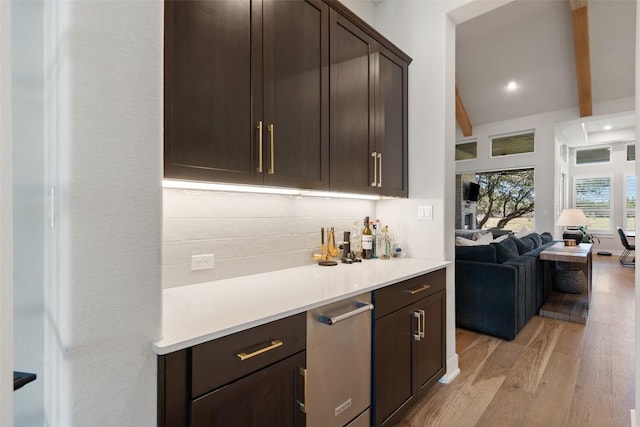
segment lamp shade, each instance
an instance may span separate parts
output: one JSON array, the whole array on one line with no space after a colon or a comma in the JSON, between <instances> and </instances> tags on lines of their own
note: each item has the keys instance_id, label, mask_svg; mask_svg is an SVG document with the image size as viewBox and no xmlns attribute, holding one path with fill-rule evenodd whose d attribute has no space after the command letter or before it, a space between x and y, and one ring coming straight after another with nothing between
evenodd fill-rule
<instances>
[{"instance_id":1,"label":"lamp shade","mask_svg":"<svg viewBox=\"0 0 640 427\"><path fill-rule=\"evenodd\" d=\"M573 227L581 226L585 226L589 225L589 221L582 210L583 209L564 209L558 218L556 222L556 226L575 226Z\"/></svg>"}]
</instances>

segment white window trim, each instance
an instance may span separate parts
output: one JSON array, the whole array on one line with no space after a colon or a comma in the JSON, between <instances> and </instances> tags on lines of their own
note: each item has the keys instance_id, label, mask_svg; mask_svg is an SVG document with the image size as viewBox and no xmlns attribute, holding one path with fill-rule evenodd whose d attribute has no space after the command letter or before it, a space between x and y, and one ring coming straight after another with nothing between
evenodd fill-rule
<instances>
[{"instance_id":1,"label":"white window trim","mask_svg":"<svg viewBox=\"0 0 640 427\"><path fill-rule=\"evenodd\" d=\"M613 235L614 225L614 205L615 185L614 178L613 174L590 174L586 175L577 175L573 176L571 199L571 206L576 209L576 181L579 179L602 178L609 178L610 186L610 205L609 209L610 227L608 230L591 228L591 226L588 226L589 231L594 232L597 234Z\"/></svg>"},{"instance_id":2,"label":"white window trim","mask_svg":"<svg viewBox=\"0 0 640 427\"><path fill-rule=\"evenodd\" d=\"M516 156L530 156L535 154L537 145L536 142L536 133L535 129L529 129L520 131L505 133L501 134L489 135L489 158L494 159L509 157L510 158ZM529 152L512 154L493 156L493 140L499 138L528 134L532 133L534 138L533 151Z\"/></svg>"}]
</instances>

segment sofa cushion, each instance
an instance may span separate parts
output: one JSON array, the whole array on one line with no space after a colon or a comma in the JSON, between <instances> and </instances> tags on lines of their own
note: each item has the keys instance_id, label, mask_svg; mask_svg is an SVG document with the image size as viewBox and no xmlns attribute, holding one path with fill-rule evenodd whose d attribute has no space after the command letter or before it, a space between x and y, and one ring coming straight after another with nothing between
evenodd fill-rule
<instances>
[{"instance_id":1,"label":"sofa cushion","mask_svg":"<svg viewBox=\"0 0 640 427\"><path fill-rule=\"evenodd\" d=\"M529 237L536 240L537 244L537 246L541 245L543 243L542 238L540 235L540 234L533 232Z\"/></svg>"},{"instance_id":2,"label":"sofa cushion","mask_svg":"<svg viewBox=\"0 0 640 427\"><path fill-rule=\"evenodd\" d=\"M515 237L511 237L506 240L511 240L516 244L518 251L519 254L521 255L533 249L533 242L529 239L522 239Z\"/></svg>"},{"instance_id":3,"label":"sofa cushion","mask_svg":"<svg viewBox=\"0 0 640 427\"><path fill-rule=\"evenodd\" d=\"M539 241L535 238L534 238L532 234L530 234L522 238L523 241L527 241L530 242L533 246L532 250L533 249L537 248L540 245L541 241Z\"/></svg>"},{"instance_id":4,"label":"sofa cushion","mask_svg":"<svg viewBox=\"0 0 640 427\"><path fill-rule=\"evenodd\" d=\"M483 245L479 246L457 246L455 252L456 260L461 260L483 262L493 263L497 263L496 250L495 245Z\"/></svg>"},{"instance_id":5,"label":"sofa cushion","mask_svg":"<svg viewBox=\"0 0 640 427\"><path fill-rule=\"evenodd\" d=\"M511 260L519 256L519 253L516 244L511 240L506 239L499 243L491 243L491 245L494 245L496 249L496 257L498 263L503 263Z\"/></svg>"}]
</instances>

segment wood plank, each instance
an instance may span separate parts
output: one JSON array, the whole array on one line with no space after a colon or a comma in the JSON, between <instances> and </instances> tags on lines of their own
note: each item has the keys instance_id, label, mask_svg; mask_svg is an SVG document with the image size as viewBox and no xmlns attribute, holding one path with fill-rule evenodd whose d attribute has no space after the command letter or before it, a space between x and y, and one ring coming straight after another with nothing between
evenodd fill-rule
<instances>
[{"instance_id":1,"label":"wood plank","mask_svg":"<svg viewBox=\"0 0 640 427\"><path fill-rule=\"evenodd\" d=\"M590 57L589 35L588 4L583 5L572 10L572 16L576 70L579 104L580 117L592 116L592 91L591 80ZM572 9L574 5L572 2Z\"/></svg>"},{"instance_id":2,"label":"wood plank","mask_svg":"<svg viewBox=\"0 0 640 427\"><path fill-rule=\"evenodd\" d=\"M472 135L472 125L463 103L458 90L457 85L455 89L456 109L456 119L458 123L464 136L467 137Z\"/></svg>"}]
</instances>

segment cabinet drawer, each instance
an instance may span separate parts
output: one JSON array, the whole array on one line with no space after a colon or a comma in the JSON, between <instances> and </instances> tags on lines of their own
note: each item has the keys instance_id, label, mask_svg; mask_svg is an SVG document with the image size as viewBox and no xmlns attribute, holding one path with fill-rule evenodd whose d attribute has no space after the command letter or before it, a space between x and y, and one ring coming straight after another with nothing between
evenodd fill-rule
<instances>
[{"instance_id":1,"label":"cabinet drawer","mask_svg":"<svg viewBox=\"0 0 640 427\"><path fill-rule=\"evenodd\" d=\"M397 283L374 291L375 319L379 318L419 300L445 288L446 282L446 269L441 269L436 271Z\"/></svg>"},{"instance_id":2,"label":"cabinet drawer","mask_svg":"<svg viewBox=\"0 0 640 427\"><path fill-rule=\"evenodd\" d=\"M199 345L193 347L192 354L192 394L194 398L208 392L229 382L244 376L305 349L306 339L306 313L295 315Z\"/></svg>"}]
</instances>

